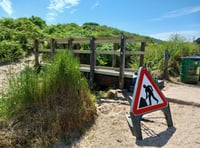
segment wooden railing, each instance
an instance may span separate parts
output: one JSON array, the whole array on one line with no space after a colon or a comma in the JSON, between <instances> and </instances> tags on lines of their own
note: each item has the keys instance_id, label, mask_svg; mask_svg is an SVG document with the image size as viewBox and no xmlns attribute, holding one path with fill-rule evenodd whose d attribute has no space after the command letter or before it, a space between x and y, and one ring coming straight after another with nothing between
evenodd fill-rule
<instances>
[{"instance_id":1,"label":"wooden railing","mask_svg":"<svg viewBox=\"0 0 200 148\"><path fill-rule=\"evenodd\" d=\"M132 37L120 36L122 37L114 37L94 38L92 37L88 39L86 38L79 38L71 39L73 38L65 39L35 39L34 43L35 59L35 64L36 66L40 64L39 61L39 53L50 52L51 54L52 59L54 54L56 50L56 45L61 44L65 44L67 45L67 49L70 50L76 54L90 54L90 78L89 83L91 88L93 88L94 83L94 79L96 63L96 55L99 54L103 54L112 55L112 67L116 67L116 55L120 56L119 78L119 88L123 89L124 85L124 81L125 61L125 56L129 55L140 55L140 59L139 66L143 66L144 60L144 54L146 54L145 49L145 47L147 40L136 40ZM128 42L140 42L141 46L140 51L126 51L126 43ZM99 43L113 43L113 50L107 51L109 50L96 50L96 44ZM72 48L73 44L78 44L76 43L83 44L89 44L90 46L90 50L72 50ZM39 49L39 45L40 43L44 43L46 41L50 42L50 49L42 50ZM120 49L118 52L117 45L118 44L120 44Z\"/></svg>"}]
</instances>

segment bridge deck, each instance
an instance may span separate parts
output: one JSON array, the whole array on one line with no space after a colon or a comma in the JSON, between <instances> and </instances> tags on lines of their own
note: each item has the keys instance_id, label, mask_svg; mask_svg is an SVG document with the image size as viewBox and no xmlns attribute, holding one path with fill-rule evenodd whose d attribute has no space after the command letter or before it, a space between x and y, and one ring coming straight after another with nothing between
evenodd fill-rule
<instances>
[{"instance_id":1,"label":"bridge deck","mask_svg":"<svg viewBox=\"0 0 200 148\"><path fill-rule=\"evenodd\" d=\"M99 68L95 68L95 73L105 75L113 76L117 76L118 78L119 74L119 71L118 70L110 69ZM135 77L137 77L133 71L124 71L124 77L127 78L131 78L131 79ZM81 66L80 69L80 71L85 72L90 72L90 67Z\"/></svg>"}]
</instances>

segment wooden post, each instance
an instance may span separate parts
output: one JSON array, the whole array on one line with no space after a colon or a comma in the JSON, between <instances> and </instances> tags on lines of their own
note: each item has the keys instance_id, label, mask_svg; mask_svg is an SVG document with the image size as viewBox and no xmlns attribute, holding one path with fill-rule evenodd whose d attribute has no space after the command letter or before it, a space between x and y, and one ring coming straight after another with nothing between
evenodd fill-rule
<instances>
[{"instance_id":1,"label":"wooden post","mask_svg":"<svg viewBox=\"0 0 200 148\"><path fill-rule=\"evenodd\" d=\"M121 42L120 57L120 66L119 81L119 88L122 89L124 88L124 75L125 61L125 57L126 43L126 38L123 34L121 37Z\"/></svg>"},{"instance_id":2,"label":"wooden post","mask_svg":"<svg viewBox=\"0 0 200 148\"><path fill-rule=\"evenodd\" d=\"M168 67L169 53L167 49L164 51L164 78L166 79L170 78L168 76Z\"/></svg>"},{"instance_id":3,"label":"wooden post","mask_svg":"<svg viewBox=\"0 0 200 148\"><path fill-rule=\"evenodd\" d=\"M34 42L34 46L35 60L35 65L36 67L39 66L39 43L38 39L35 39Z\"/></svg>"},{"instance_id":4,"label":"wooden post","mask_svg":"<svg viewBox=\"0 0 200 148\"><path fill-rule=\"evenodd\" d=\"M51 56L51 60L53 60L53 58L55 50L55 39L51 39L50 42Z\"/></svg>"},{"instance_id":5,"label":"wooden post","mask_svg":"<svg viewBox=\"0 0 200 148\"><path fill-rule=\"evenodd\" d=\"M90 82L89 80L90 89L93 89L94 85L94 81L95 71L96 60L95 51L96 47L95 44L95 40L92 36L90 39Z\"/></svg>"},{"instance_id":6,"label":"wooden post","mask_svg":"<svg viewBox=\"0 0 200 148\"><path fill-rule=\"evenodd\" d=\"M116 67L116 54L114 54L113 53L112 58L112 67ZM117 49L117 43L114 43L113 46L114 53L115 53L115 52Z\"/></svg>"},{"instance_id":7,"label":"wooden post","mask_svg":"<svg viewBox=\"0 0 200 148\"><path fill-rule=\"evenodd\" d=\"M69 38L68 41L68 49L71 50L72 50L72 43L73 39L71 38Z\"/></svg>"},{"instance_id":8,"label":"wooden post","mask_svg":"<svg viewBox=\"0 0 200 148\"><path fill-rule=\"evenodd\" d=\"M75 50L80 50L81 49L81 45L78 43L76 43L75 46ZM78 60L78 61L82 62L81 61L80 53L76 53L75 55Z\"/></svg>"},{"instance_id":9,"label":"wooden post","mask_svg":"<svg viewBox=\"0 0 200 148\"><path fill-rule=\"evenodd\" d=\"M140 56L140 60L139 67L143 66L144 64L144 54L141 54ZM145 50L145 48L146 42L141 42L141 46L140 51L144 52Z\"/></svg>"}]
</instances>

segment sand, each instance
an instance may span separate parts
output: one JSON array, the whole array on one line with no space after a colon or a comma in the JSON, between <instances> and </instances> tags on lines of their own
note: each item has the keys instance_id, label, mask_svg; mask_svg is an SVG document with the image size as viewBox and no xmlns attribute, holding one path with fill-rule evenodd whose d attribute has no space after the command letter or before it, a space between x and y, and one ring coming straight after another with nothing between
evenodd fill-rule
<instances>
[{"instance_id":1,"label":"sand","mask_svg":"<svg viewBox=\"0 0 200 148\"><path fill-rule=\"evenodd\" d=\"M98 113L98 117L95 123L89 131L79 140L74 143L72 147L77 148L116 148L151 147L156 147L175 148L173 147L189 148L193 147L195 148L200 147L200 102L199 104L200 96L200 85L188 85L179 83L175 83L167 82L162 92L167 97L171 97L170 106L174 127L168 127L162 111L158 110L144 115L144 118L148 119L148 122L141 121L141 124L143 140L136 140L136 137L132 135L125 117L129 114L130 106L126 100L107 99L102 99L98 105L97 103Z\"/></svg>"},{"instance_id":2,"label":"sand","mask_svg":"<svg viewBox=\"0 0 200 148\"><path fill-rule=\"evenodd\" d=\"M172 117L174 126L172 127L168 127L165 119L163 114L160 110L149 113L143 116L149 120L147 121L141 121L141 124L143 140L136 140L136 137L132 135L125 117L129 114L130 110L130 106L127 100L122 97L107 98L101 99L97 102L97 111L98 115L96 121L88 131L79 139L73 142L71 146L65 146L63 143L56 145L62 147L85 148L122 148L145 147L158 147L173 148L177 147L186 148L195 148L200 147L200 90L200 85L190 85L178 83L165 82L165 86L162 91L165 96L169 98ZM27 65L32 64L28 58L21 63L10 65L6 65L0 66L0 93L6 88L7 84L8 74L10 70L18 72L23 69Z\"/></svg>"}]
</instances>

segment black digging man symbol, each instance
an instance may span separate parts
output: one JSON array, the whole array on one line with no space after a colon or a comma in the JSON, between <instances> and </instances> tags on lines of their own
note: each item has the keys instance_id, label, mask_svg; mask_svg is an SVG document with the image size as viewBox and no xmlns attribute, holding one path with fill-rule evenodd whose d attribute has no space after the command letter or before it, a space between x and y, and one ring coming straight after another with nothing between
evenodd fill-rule
<instances>
[{"instance_id":1,"label":"black digging man symbol","mask_svg":"<svg viewBox=\"0 0 200 148\"><path fill-rule=\"evenodd\" d=\"M147 87L144 83L143 88L145 89L145 93L146 97L145 98L141 97L140 100L139 108L141 108L147 106L151 106L152 104L152 99L151 101L152 97L157 103L157 105L159 101L158 100L154 95L152 86L151 85L147 85ZM149 105L147 105L147 101L146 103L147 98L149 101Z\"/></svg>"}]
</instances>

